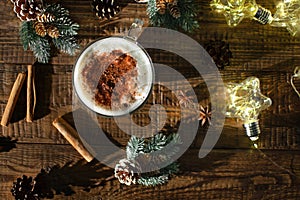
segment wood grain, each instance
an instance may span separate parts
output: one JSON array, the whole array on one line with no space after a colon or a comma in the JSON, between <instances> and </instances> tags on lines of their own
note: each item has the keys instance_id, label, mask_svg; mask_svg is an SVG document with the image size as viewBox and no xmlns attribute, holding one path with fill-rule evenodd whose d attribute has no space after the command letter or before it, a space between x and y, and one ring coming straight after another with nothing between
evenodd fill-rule
<instances>
[{"instance_id":1,"label":"wood grain","mask_svg":"<svg viewBox=\"0 0 300 200\"><path fill-rule=\"evenodd\" d=\"M123 35L136 17L144 20L146 26L150 26L145 4L140 4L127 0L120 0L121 10L118 16L111 20L98 20L93 11L89 0L52 0L48 2L57 2L69 9L72 19L80 24L78 39L81 47L75 56L60 54L52 58L49 64L35 64L37 102L33 123L25 123L26 107L26 92L21 92L11 124L7 127L1 127L0 136L7 136L17 140L17 147L8 152L0 152L0 199L13 199L10 193L12 183L23 174L35 177L42 168L58 164L65 167L67 175L78 174L83 181L71 186L76 193L70 196L55 195L54 199L96 200L101 199L232 199L300 199L299 179L300 171L299 153L300 149L300 101L289 82L295 68L300 60L300 39L291 37L286 29L273 27L245 19L241 24L234 28L228 27L223 16L211 11L208 0L195 0L199 7L198 16L200 28L188 35L202 45L212 40L222 40L228 43L233 56L229 65L219 72L225 82L239 82L251 75L261 79L261 92L271 98L273 102L272 106L260 114L260 122L262 133L258 142L258 146L264 154L256 150L245 135L242 126L242 121L227 118L220 138L213 151L203 159L199 159L197 155L207 131L207 126L199 127L196 138L188 151L180 158L182 171L166 185L153 188L138 186L127 187L119 184L118 180L113 180L94 188L89 188L90 192L83 191L83 185L98 182L113 174L113 170L98 164L95 171L81 157L52 125L54 119L64 114L72 122L73 101L72 76L73 66L80 51L88 44L99 38L115 35ZM0 4L0 117L2 117L10 90L19 72L26 70L28 64L34 63L35 59L31 51L24 51L18 34L21 23L12 11L13 5L10 0L2 0ZM209 105L211 96L201 75L186 61L178 56L162 51L146 49L154 62L166 64L179 72L191 82L200 104L204 106ZM148 111L154 102L163 104L167 108L169 115L168 129L175 129L180 121L195 119L195 113L186 113L187 118L181 119L178 103L166 93L155 91L143 108L132 117L140 125L150 124ZM98 117L99 124L108 136L124 148L130 136L122 131L111 118ZM274 11L276 6L273 1L262 0L258 3ZM187 86L178 81L170 80L177 90L185 90ZM300 79L295 79L295 86L300 89ZM207 74L214 81L214 74ZM160 75L168 79L168 73ZM199 56L192 52L188 52L194 56ZM91 177L88 181L85 177Z\"/></svg>"},{"instance_id":2,"label":"wood grain","mask_svg":"<svg viewBox=\"0 0 300 200\"><path fill-rule=\"evenodd\" d=\"M160 199L273 199L292 199L299 195L299 185L296 178L285 171L290 170L298 176L300 172L299 151L268 151L264 152L269 159L273 159L285 169L278 168L256 150L213 150L206 158L202 159L197 158L198 150L189 149L180 159L181 167L181 172L170 180L168 184L157 187L130 186L120 185L116 179L111 180L92 189L88 192L83 191L86 182L91 182L95 179L100 182L112 174L112 170L98 163L91 165L84 161L78 153L69 145L52 145L38 144L32 145L18 144L16 148L7 153L0 153L0 160L1 189L0 198L10 200L12 197L9 191L12 184L17 178L24 174L28 176L34 177L39 173L41 169L58 165L61 167L55 173L65 172L61 182L65 179L71 179L77 177L77 183L71 186L76 193L69 197L63 194L59 195L55 195L55 199L77 199L81 200L86 199L100 198L105 199L143 199L147 198Z\"/></svg>"},{"instance_id":3,"label":"wood grain","mask_svg":"<svg viewBox=\"0 0 300 200\"><path fill-rule=\"evenodd\" d=\"M22 72L23 73L19 73L14 83L9 96L1 121L1 125L3 126L7 126L10 121L12 115L14 111L16 103L17 103L19 96L20 93L23 86L23 84L26 78L26 73Z\"/></svg>"},{"instance_id":4,"label":"wood grain","mask_svg":"<svg viewBox=\"0 0 300 200\"><path fill-rule=\"evenodd\" d=\"M54 120L52 124L65 138L82 156L85 160L89 162L93 160L95 158L91 154L84 146L84 145L78 136L78 134L74 128L66 121L63 118L59 117Z\"/></svg>"}]
</instances>

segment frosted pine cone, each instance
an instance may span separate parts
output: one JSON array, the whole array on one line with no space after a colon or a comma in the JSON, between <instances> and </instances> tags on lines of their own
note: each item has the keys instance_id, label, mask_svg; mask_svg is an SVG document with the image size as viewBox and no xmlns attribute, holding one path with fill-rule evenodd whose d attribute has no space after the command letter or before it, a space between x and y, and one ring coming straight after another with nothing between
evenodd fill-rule
<instances>
[{"instance_id":1,"label":"frosted pine cone","mask_svg":"<svg viewBox=\"0 0 300 200\"><path fill-rule=\"evenodd\" d=\"M133 161L126 159L121 159L117 165L116 163L115 170L115 177L118 178L119 182L127 185L136 184L140 176L140 168L139 164Z\"/></svg>"},{"instance_id":2,"label":"frosted pine cone","mask_svg":"<svg viewBox=\"0 0 300 200\"><path fill-rule=\"evenodd\" d=\"M14 5L14 11L17 15L18 18L23 21L28 21L35 20L39 14L40 15L42 13L43 7L42 0L11 0Z\"/></svg>"},{"instance_id":3,"label":"frosted pine cone","mask_svg":"<svg viewBox=\"0 0 300 200\"><path fill-rule=\"evenodd\" d=\"M58 38L60 35L58 28L53 25L49 25L48 29L47 27L47 32L50 37L53 38Z\"/></svg>"},{"instance_id":4,"label":"frosted pine cone","mask_svg":"<svg viewBox=\"0 0 300 200\"><path fill-rule=\"evenodd\" d=\"M103 18L109 19L113 17L120 11L120 7L116 3L114 0L93 0L92 3L93 8L96 13L96 16L101 19L105 19Z\"/></svg>"}]
</instances>

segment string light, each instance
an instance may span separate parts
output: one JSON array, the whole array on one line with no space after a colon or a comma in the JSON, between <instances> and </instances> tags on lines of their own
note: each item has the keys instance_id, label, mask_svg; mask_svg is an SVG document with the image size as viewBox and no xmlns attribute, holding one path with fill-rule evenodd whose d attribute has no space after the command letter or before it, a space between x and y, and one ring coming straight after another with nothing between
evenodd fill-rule
<instances>
[{"instance_id":1,"label":"string light","mask_svg":"<svg viewBox=\"0 0 300 200\"><path fill-rule=\"evenodd\" d=\"M294 36L299 35L300 31L300 0L284 0L280 2L279 2L276 7L276 11L273 17L273 22L272 20L271 26L278 27L285 27L289 32L292 36Z\"/></svg>"},{"instance_id":2,"label":"string light","mask_svg":"<svg viewBox=\"0 0 300 200\"><path fill-rule=\"evenodd\" d=\"M237 26L242 20L246 18L255 20L263 24L269 24L274 27L283 27L287 29L292 36L300 36L300 0L283 0L276 4L276 11L274 15L267 9L257 4L255 0L212 0L210 4L211 8L215 11L224 15L227 23L230 26Z\"/></svg>"},{"instance_id":3,"label":"string light","mask_svg":"<svg viewBox=\"0 0 300 200\"><path fill-rule=\"evenodd\" d=\"M267 9L257 4L255 0L212 0L210 4L211 8L215 11L219 13L221 13L225 16L227 24L230 26L236 26L245 18L253 19L263 24L271 23L273 19L271 12Z\"/></svg>"}]
</instances>

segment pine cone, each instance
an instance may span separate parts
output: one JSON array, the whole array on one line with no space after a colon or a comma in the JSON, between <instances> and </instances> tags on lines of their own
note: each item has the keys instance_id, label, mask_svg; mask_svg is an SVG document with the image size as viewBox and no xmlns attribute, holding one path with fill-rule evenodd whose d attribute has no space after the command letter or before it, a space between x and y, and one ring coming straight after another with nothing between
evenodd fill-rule
<instances>
[{"instance_id":1,"label":"pine cone","mask_svg":"<svg viewBox=\"0 0 300 200\"><path fill-rule=\"evenodd\" d=\"M37 21L46 23L53 22L55 20L55 16L53 14L49 13L44 13L38 16L37 17Z\"/></svg>"},{"instance_id":2,"label":"pine cone","mask_svg":"<svg viewBox=\"0 0 300 200\"><path fill-rule=\"evenodd\" d=\"M117 165L115 167L115 177L118 178L119 182L127 185L136 184L136 183L140 176L140 167L138 163L127 159L121 159Z\"/></svg>"},{"instance_id":3,"label":"pine cone","mask_svg":"<svg viewBox=\"0 0 300 200\"><path fill-rule=\"evenodd\" d=\"M156 6L158 13L162 15L163 14L165 14L166 10L166 0L156 0Z\"/></svg>"},{"instance_id":4,"label":"pine cone","mask_svg":"<svg viewBox=\"0 0 300 200\"><path fill-rule=\"evenodd\" d=\"M47 29L47 31L48 35L52 38L58 38L60 35L58 28L53 25L49 25Z\"/></svg>"},{"instance_id":5,"label":"pine cone","mask_svg":"<svg viewBox=\"0 0 300 200\"><path fill-rule=\"evenodd\" d=\"M42 0L11 0L14 5L14 11L17 15L18 18L23 21L29 21L34 20L36 19L38 15L40 15L43 9Z\"/></svg>"},{"instance_id":6,"label":"pine cone","mask_svg":"<svg viewBox=\"0 0 300 200\"><path fill-rule=\"evenodd\" d=\"M229 44L224 42L224 41L217 40L215 41L209 41L204 47L209 54L213 59L215 63L219 69L224 69L224 67L230 65L230 58L232 58L232 53L229 48Z\"/></svg>"},{"instance_id":7,"label":"pine cone","mask_svg":"<svg viewBox=\"0 0 300 200\"><path fill-rule=\"evenodd\" d=\"M42 37L45 37L47 34L47 30L44 24L45 23L39 22L35 22L33 25L35 29L36 33Z\"/></svg>"},{"instance_id":8,"label":"pine cone","mask_svg":"<svg viewBox=\"0 0 300 200\"><path fill-rule=\"evenodd\" d=\"M101 19L105 19L103 18L109 19L113 17L119 12L120 12L120 7L113 1L115 0L93 0L92 4L93 8L93 9L96 13L96 16Z\"/></svg>"},{"instance_id":9,"label":"pine cone","mask_svg":"<svg viewBox=\"0 0 300 200\"><path fill-rule=\"evenodd\" d=\"M181 15L179 8L177 4L177 0L172 1L174 2L168 4L168 6L171 16L177 19L177 17L178 19Z\"/></svg>"},{"instance_id":10,"label":"pine cone","mask_svg":"<svg viewBox=\"0 0 300 200\"><path fill-rule=\"evenodd\" d=\"M18 178L16 182L14 182L13 187L11 190L12 194L15 198L17 200L37 200L39 199L39 195L36 193L34 191L35 182L32 179L32 177L27 178L29 177L26 176L24 174L22 178Z\"/></svg>"}]
</instances>

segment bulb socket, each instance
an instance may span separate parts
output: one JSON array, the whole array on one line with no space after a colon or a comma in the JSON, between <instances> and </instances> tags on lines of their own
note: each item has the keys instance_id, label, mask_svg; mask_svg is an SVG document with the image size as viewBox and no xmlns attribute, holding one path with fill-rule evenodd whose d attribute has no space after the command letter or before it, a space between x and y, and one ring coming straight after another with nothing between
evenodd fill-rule
<instances>
[{"instance_id":1,"label":"bulb socket","mask_svg":"<svg viewBox=\"0 0 300 200\"><path fill-rule=\"evenodd\" d=\"M258 140L259 136L260 132L261 133L258 121L253 121L255 122L247 123L243 124L243 125L245 129L245 131L248 137L253 141L254 141Z\"/></svg>"},{"instance_id":2,"label":"bulb socket","mask_svg":"<svg viewBox=\"0 0 300 200\"><path fill-rule=\"evenodd\" d=\"M255 15L254 14L254 19L261 23L261 24L265 24L273 22L272 21L272 16L271 12L267 9L264 8L260 6L258 6L258 9Z\"/></svg>"}]
</instances>

